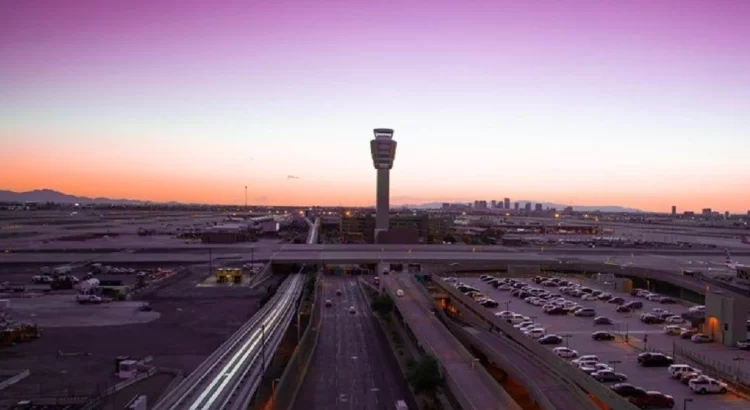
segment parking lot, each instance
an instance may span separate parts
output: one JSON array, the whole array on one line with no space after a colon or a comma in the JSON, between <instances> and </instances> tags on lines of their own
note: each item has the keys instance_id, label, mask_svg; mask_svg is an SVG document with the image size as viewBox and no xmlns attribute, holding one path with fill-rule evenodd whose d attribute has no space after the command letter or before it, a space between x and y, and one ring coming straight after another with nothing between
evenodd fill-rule
<instances>
[{"instance_id":1,"label":"parking lot","mask_svg":"<svg viewBox=\"0 0 750 410\"><path fill-rule=\"evenodd\" d=\"M648 390L657 390L674 397L676 409L682 409L686 403L688 409L695 410L711 407L713 409L750 409L750 402L731 393L723 395L698 395L691 392L688 387L677 380L671 379L665 367L644 368L638 365L636 359L644 344L650 349L654 348L671 355L674 347L691 348L705 353L711 352L713 358L728 360L728 365L736 364L741 365L740 369L750 368L750 353L712 343L699 345L686 340L664 334L664 324L646 325L639 320L640 312L648 312L657 307L665 309L677 314L687 311L688 305L676 304L664 305L631 296L621 292L615 292L602 286L588 286L609 292L614 296L624 297L626 301L635 300L643 302L643 309L628 314L615 312L617 305L596 301L585 301L569 296L563 296L586 307L594 308L597 316L605 316L611 319L614 323L610 325L594 325L593 317L578 317L570 315L555 316L545 314L540 306L535 306L511 295L509 291L499 291L478 278L462 277L460 281L479 289L482 293L498 302L499 306L493 310L499 312L506 309L528 317L543 326L548 334L556 334L564 338L569 347L577 350L580 355L594 354L598 356L601 362L607 363L617 371L626 374L629 378L628 382ZM630 344L619 341L593 341L590 334L598 329L616 333L627 333ZM527 278L524 282L534 287L540 287ZM743 357L743 361L733 362L733 357ZM545 288L558 294L557 288ZM686 398L694 401L685 402ZM571 366L571 371L577 371ZM676 364L682 362L675 360Z\"/></svg>"}]
</instances>

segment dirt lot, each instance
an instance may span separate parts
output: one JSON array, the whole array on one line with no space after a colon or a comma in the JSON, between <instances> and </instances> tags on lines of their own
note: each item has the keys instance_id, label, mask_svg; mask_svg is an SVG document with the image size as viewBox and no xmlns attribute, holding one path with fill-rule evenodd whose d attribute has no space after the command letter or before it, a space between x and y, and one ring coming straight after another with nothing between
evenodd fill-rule
<instances>
[{"instance_id":1,"label":"dirt lot","mask_svg":"<svg viewBox=\"0 0 750 410\"><path fill-rule=\"evenodd\" d=\"M232 294L223 293L218 298L213 288L191 289L190 298L175 297L169 286L149 296L149 302L160 318L148 323L89 327L48 327L43 329L42 337L38 341L0 349L0 367L7 369L30 369L32 375L1 393L0 398L19 395L38 396L67 395L86 395L118 381L114 376L116 356L127 355L137 358L153 356L153 363L158 366L180 369L187 373L191 371L200 363L257 310L257 299L250 290L232 289L239 291ZM79 355L60 355L60 353L82 353ZM180 281L173 286L181 288ZM227 289L215 288L222 291Z\"/></svg>"}]
</instances>

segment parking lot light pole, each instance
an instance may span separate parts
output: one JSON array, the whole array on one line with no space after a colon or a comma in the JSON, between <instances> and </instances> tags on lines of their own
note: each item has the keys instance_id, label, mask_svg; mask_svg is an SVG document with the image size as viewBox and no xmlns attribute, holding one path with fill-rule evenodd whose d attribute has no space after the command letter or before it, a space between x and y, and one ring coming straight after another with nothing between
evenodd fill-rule
<instances>
[{"instance_id":1,"label":"parking lot light pole","mask_svg":"<svg viewBox=\"0 0 750 410\"><path fill-rule=\"evenodd\" d=\"M621 361L617 360L610 360L612 361L608 361L608 364L612 365L613 372L614 371L616 371L616 365L622 363Z\"/></svg>"},{"instance_id":2,"label":"parking lot light pole","mask_svg":"<svg viewBox=\"0 0 750 410\"><path fill-rule=\"evenodd\" d=\"M505 310L508 311L509 311L509 306L512 301L505 301L507 302L502 302L505 306Z\"/></svg>"},{"instance_id":3,"label":"parking lot light pole","mask_svg":"<svg viewBox=\"0 0 750 410\"><path fill-rule=\"evenodd\" d=\"M569 348L569 339L574 335L570 334L564 334L559 336L565 339L565 347L568 348Z\"/></svg>"},{"instance_id":4,"label":"parking lot light pole","mask_svg":"<svg viewBox=\"0 0 750 410\"><path fill-rule=\"evenodd\" d=\"M693 399L691 398L684 398L683 403L683 410L687 410L687 403L692 402L693 402Z\"/></svg>"}]
</instances>

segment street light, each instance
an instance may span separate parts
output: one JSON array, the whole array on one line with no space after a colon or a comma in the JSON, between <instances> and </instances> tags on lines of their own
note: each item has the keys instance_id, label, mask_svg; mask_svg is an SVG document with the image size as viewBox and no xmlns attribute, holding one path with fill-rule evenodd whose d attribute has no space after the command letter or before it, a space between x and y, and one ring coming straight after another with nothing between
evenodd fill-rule
<instances>
[{"instance_id":1,"label":"street light","mask_svg":"<svg viewBox=\"0 0 750 410\"><path fill-rule=\"evenodd\" d=\"M512 301L508 301L504 302L500 302L505 305L505 310L508 311L509 311L509 306Z\"/></svg>"},{"instance_id":2,"label":"street light","mask_svg":"<svg viewBox=\"0 0 750 410\"><path fill-rule=\"evenodd\" d=\"M608 361L608 364L612 365L613 372L614 371L616 371L616 365L622 363L621 361L617 360L610 360L612 361Z\"/></svg>"},{"instance_id":3,"label":"street light","mask_svg":"<svg viewBox=\"0 0 750 410\"><path fill-rule=\"evenodd\" d=\"M569 339L574 335L570 334L564 334L559 336L565 339L565 347L568 348L569 346Z\"/></svg>"},{"instance_id":4,"label":"street light","mask_svg":"<svg viewBox=\"0 0 750 410\"><path fill-rule=\"evenodd\" d=\"M683 403L683 410L687 410L687 403L692 402L693 402L693 399L691 398L684 398Z\"/></svg>"}]
</instances>

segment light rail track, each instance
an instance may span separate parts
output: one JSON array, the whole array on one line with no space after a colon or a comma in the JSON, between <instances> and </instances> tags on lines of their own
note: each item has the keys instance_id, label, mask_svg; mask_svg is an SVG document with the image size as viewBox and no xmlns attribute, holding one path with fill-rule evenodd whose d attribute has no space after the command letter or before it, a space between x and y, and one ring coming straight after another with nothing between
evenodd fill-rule
<instances>
[{"instance_id":1,"label":"light rail track","mask_svg":"<svg viewBox=\"0 0 750 410\"><path fill-rule=\"evenodd\" d=\"M296 304L304 284L304 275L297 274L289 276L281 285L272 299L181 383L153 408L157 410L196 410L225 409L246 407L257 387L280 342L295 311Z\"/></svg>"}]
</instances>

